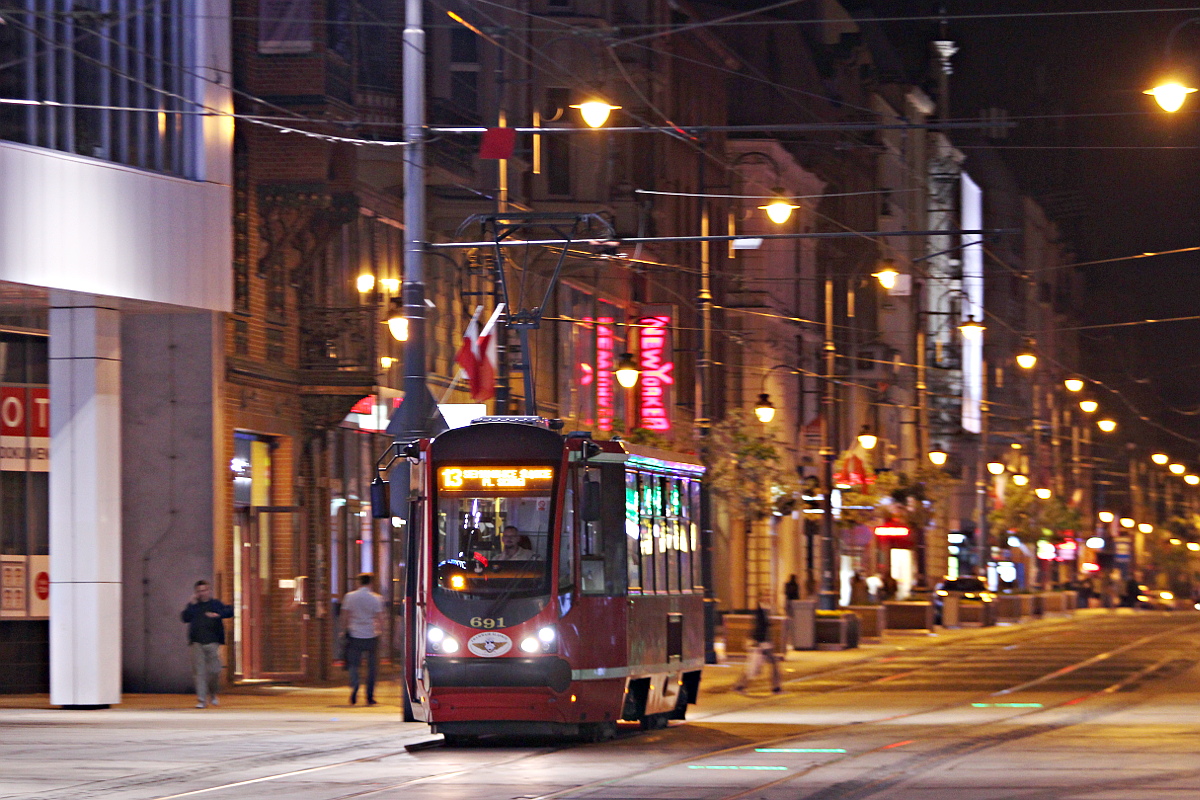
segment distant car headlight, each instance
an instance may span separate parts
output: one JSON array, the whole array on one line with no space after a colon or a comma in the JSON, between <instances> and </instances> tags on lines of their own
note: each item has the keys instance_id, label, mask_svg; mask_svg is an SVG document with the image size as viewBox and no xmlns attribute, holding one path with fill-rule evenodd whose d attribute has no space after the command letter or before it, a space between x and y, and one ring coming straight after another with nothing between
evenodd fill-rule
<instances>
[{"instance_id":1,"label":"distant car headlight","mask_svg":"<svg viewBox=\"0 0 1200 800\"><path fill-rule=\"evenodd\" d=\"M1173 600L1174 596L1172 592L1167 591L1163 591L1159 593L1162 600Z\"/></svg>"}]
</instances>

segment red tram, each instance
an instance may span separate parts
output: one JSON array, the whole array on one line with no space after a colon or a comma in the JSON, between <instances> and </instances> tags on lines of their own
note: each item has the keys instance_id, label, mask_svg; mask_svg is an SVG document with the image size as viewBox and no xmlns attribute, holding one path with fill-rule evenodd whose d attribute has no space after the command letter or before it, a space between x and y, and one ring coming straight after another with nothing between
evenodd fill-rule
<instances>
[{"instance_id":1,"label":"red tram","mask_svg":"<svg viewBox=\"0 0 1200 800\"><path fill-rule=\"evenodd\" d=\"M616 733L618 720L639 721L645 728L664 727L669 719L681 719L697 695L704 655L700 531L700 481L704 467L695 459L618 441L597 441L584 433L560 434L538 417L486 417L409 448L413 458L405 629L405 689L413 717L455 742L487 735L539 735L605 738Z\"/></svg>"}]
</instances>

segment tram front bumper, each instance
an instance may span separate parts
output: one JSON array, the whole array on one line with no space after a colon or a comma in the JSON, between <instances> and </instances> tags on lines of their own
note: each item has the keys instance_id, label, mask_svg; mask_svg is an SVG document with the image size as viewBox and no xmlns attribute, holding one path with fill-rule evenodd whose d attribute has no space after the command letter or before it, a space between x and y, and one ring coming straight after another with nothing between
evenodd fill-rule
<instances>
[{"instance_id":1,"label":"tram front bumper","mask_svg":"<svg viewBox=\"0 0 1200 800\"><path fill-rule=\"evenodd\" d=\"M544 687L558 693L564 692L570 687L572 673L570 663L557 657L515 658L441 657L427 657L425 664L431 687L435 690L445 687L480 688L521 687L527 688Z\"/></svg>"}]
</instances>

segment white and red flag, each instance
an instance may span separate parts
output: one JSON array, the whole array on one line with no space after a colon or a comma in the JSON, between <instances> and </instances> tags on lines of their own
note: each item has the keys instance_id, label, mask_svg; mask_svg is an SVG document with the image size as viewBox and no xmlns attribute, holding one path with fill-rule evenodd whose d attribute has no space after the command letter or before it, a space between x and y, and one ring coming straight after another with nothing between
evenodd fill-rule
<instances>
[{"instance_id":1,"label":"white and red flag","mask_svg":"<svg viewBox=\"0 0 1200 800\"><path fill-rule=\"evenodd\" d=\"M480 329L481 307L477 308L464 334L463 341L456 355L455 360L467 378L469 391L473 400L481 402L493 397L495 393L495 377L498 363L497 352L496 323L504 308L504 304L499 304L486 324Z\"/></svg>"}]
</instances>

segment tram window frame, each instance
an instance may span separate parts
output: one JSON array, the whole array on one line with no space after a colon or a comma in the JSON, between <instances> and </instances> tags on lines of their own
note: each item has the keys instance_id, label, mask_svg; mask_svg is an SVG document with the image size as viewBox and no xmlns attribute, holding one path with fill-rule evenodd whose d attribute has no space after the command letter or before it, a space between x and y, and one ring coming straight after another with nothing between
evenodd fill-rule
<instances>
[{"instance_id":1,"label":"tram window frame","mask_svg":"<svg viewBox=\"0 0 1200 800\"><path fill-rule=\"evenodd\" d=\"M643 577L641 560L640 533L640 492L639 477L636 471L630 470L625 472L625 535L627 575L627 590L629 594L641 594L643 590Z\"/></svg>"},{"instance_id":2,"label":"tram window frame","mask_svg":"<svg viewBox=\"0 0 1200 800\"><path fill-rule=\"evenodd\" d=\"M558 568L559 572L557 585L560 593L569 591L575 587L575 575L574 562L576 549L575 544L575 521L576 517L575 500L576 494L573 486L568 483L564 490L562 514L562 524L560 530L558 553Z\"/></svg>"},{"instance_id":3,"label":"tram window frame","mask_svg":"<svg viewBox=\"0 0 1200 800\"><path fill-rule=\"evenodd\" d=\"M693 555L692 562L692 584L693 590L702 592L704 588L703 571L703 560L705 555L702 551L700 536L700 528L703 522L701 518L701 497L702 487L699 479L692 478L687 480L688 484L688 493L689 519L688 532Z\"/></svg>"},{"instance_id":4,"label":"tram window frame","mask_svg":"<svg viewBox=\"0 0 1200 800\"><path fill-rule=\"evenodd\" d=\"M675 501L673 505L678 511L675 520L674 538L679 566L679 585L681 593L693 593L692 568L693 552L689 528L688 482L686 478L678 477L672 477L672 490Z\"/></svg>"}]
</instances>

